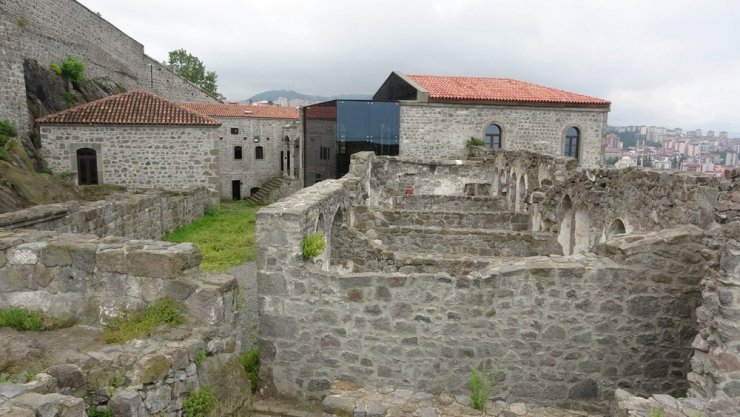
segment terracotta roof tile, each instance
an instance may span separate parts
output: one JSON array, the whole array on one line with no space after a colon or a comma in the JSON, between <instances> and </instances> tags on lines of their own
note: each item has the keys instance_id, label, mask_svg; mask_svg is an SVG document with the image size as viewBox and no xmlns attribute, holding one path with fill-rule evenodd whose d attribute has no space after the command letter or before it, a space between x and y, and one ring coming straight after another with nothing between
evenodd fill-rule
<instances>
[{"instance_id":1,"label":"terracotta roof tile","mask_svg":"<svg viewBox=\"0 0 740 417\"><path fill-rule=\"evenodd\" d=\"M182 125L205 126L219 126L220 122L160 97L148 91L138 89L124 93L111 96L63 111L38 118L36 122L40 124L100 124L123 125Z\"/></svg>"},{"instance_id":2,"label":"terracotta roof tile","mask_svg":"<svg viewBox=\"0 0 740 417\"><path fill-rule=\"evenodd\" d=\"M455 76L405 75L410 79L415 82L424 89L428 91L430 100L456 100L536 103L572 104L609 105L610 101L542 86L527 82L504 78L469 77Z\"/></svg>"},{"instance_id":3,"label":"terracotta roof tile","mask_svg":"<svg viewBox=\"0 0 740 417\"><path fill-rule=\"evenodd\" d=\"M204 103L189 102L187 103L182 103L182 106L189 109L211 117L234 117L255 118L278 119L285 119L298 120L299 116L298 109L293 107L273 106L257 106L240 103L228 103L224 104Z\"/></svg>"}]
</instances>

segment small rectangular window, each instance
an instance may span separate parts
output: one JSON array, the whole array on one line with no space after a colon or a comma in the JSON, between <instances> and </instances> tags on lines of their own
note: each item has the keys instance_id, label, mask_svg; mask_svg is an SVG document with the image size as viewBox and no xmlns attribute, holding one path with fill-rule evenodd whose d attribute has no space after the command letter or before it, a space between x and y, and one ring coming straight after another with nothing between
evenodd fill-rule
<instances>
[{"instance_id":1,"label":"small rectangular window","mask_svg":"<svg viewBox=\"0 0 740 417\"><path fill-rule=\"evenodd\" d=\"M234 149L234 159L241 160L242 158L242 147L240 146L235 146Z\"/></svg>"},{"instance_id":2,"label":"small rectangular window","mask_svg":"<svg viewBox=\"0 0 740 417\"><path fill-rule=\"evenodd\" d=\"M231 134L239 134L239 128L234 128L233 126L230 130Z\"/></svg>"},{"instance_id":3,"label":"small rectangular window","mask_svg":"<svg viewBox=\"0 0 740 417\"><path fill-rule=\"evenodd\" d=\"M330 148L328 147L320 147L320 160L329 160L330 158Z\"/></svg>"}]
</instances>

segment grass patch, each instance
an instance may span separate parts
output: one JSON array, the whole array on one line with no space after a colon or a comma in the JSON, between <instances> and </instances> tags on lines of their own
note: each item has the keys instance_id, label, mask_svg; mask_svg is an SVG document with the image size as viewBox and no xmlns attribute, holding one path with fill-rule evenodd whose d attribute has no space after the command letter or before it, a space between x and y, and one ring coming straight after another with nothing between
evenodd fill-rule
<instances>
[{"instance_id":1,"label":"grass patch","mask_svg":"<svg viewBox=\"0 0 740 417\"><path fill-rule=\"evenodd\" d=\"M230 202L222 202L219 208L209 208L207 214L189 225L184 226L166 234L164 239L174 243L190 242L195 243L203 253L203 261L200 267L206 271L222 271L255 259L254 234L256 213L261 207L245 201L234 201Z\"/></svg>"},{"instance_id":2,"label":"grass patch","mask_svg":"<svg viewBox=\"0 0 740 417\"><path fill-rule=\"evenodd\" d=\"M238 360L239 362L245 370L249 379L251 383L251 389L254 394L257 390L259 373L260 367L259 350L258 348L254 348L239 355Z\"/></svg>"},{"instance_id":3,"label":"grass patch","mask_svg":"<svg viewBox=\"0 0 740 417\"><path fill-rule=\"evenodd\" d=\"M471 407L482 412L485 407L492 388L495 383L496 377L496 373L495 371L489 374L487 374L475 368L471 368L470 385Z\"/></svg>"},{"instance_id":4,"label":"grass patch","mask_svg":"<svg viewBox=\"0 0 740 417\"><path fill-rule=\"evenodd\" d=\"M215 396L209 386L203 386L203 387L192 392L187 396L183 402L183 417L206 417L213 408L215 406L216 400Z\"/></svg>"},{"instance_id":5,"label":"grass patch","mask_svg":"<svg viewBox=\"0 0 740 417\"><path fill-rule=\"evenodd\" d=\"M9 327L21 331L43 331L69 327L74 324L74 319L61 319L48 317L39 312L20 307L10 307L8 308L0 308L0 327Z\"/></svg>"},{"instance_id":6,"label":"grass patch","mask_svg":"<svg viewBox=\"0 0 740 417\"><path fill-rule=\"evenodd\" d=\"M151 336L161 325L168 325L174 327L182 323L184 307L173 300L168 298L163 298L148 307L135 310L125 311L118 317L111 319L104 329L103 336L106 343L123 343L132 339Z\"/></svg>"},{"instance_id":7,"label":"grass patch","mask_svg":"<svg viewBox=\"0 0 740 417\"><path fill-rule=\"evenodd\" d=\"M315 232L305 237L301 242L301 247L304 260L310 260L323 253L325 249L326 245L326 241L323 232Z\"/></svg>"}]
</instances>

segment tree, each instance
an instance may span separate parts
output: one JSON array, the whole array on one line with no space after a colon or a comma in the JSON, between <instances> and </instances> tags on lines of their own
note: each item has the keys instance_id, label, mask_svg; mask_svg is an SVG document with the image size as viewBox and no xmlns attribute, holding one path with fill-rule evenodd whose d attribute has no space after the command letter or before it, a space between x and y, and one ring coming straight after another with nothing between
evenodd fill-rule
<instances>
[{"instance_id":1,"label":"tree","mask_svg":"<svg viewBox=\"0 0 740 417\"><path fill-rule=\"evenodd\" d=\"M193 55L188 53L185 49L177 49L169 52L169 60L162 63L176 73L206 91L214 95L219 95L216 84L217 76L215 72L206 70L205 66L201 60Z\"/></svg>"}]
</instances>

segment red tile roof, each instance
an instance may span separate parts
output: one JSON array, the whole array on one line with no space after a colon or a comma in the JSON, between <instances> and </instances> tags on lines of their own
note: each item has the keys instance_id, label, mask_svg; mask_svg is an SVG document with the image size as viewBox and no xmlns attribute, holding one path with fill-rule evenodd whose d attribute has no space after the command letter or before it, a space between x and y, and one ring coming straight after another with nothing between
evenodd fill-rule
<instances>
[{"instance_id":1,"label":"red tile roof","mask_svg":"<svg viewBox=\"0 0 740 417\"><path fill-rule=\"evenodd\" d=\"M257 106L240 103L228 103L224 104L204 103L189 102L187 103L181 103L183 107L193 110L205 115L213 117L236 117L299 120L299 113L297 109L292 107L274 106Z\"/></svg>"},{"instance_id":2,"label":"red tile roof","mask_svg":"<svg viewBox=\"0 0 740 417\"><path fill-rule=\"evenodd\" d=\"M122 125L180 125L203 126L220 126L219 121L183 107L175 103L160 97L148 91L138 89L124 93L111 96L63 111L38 118L36 122L40 124L99 124Z\"/></svg>"},{"instance_id":3,"label":"red tile roof","mask_svg":"<svg viewBox=\"0 0 740 417\"><path fill-rule=\"evenodd\" d=\"M454 100L477 101L513 102L536 103L573 104L610 105L610 101L542 86L527 82L504 78L469 77L455 76L405 75L410 79L429 92L429 100Z\"/></svg>"}]
</instances>

